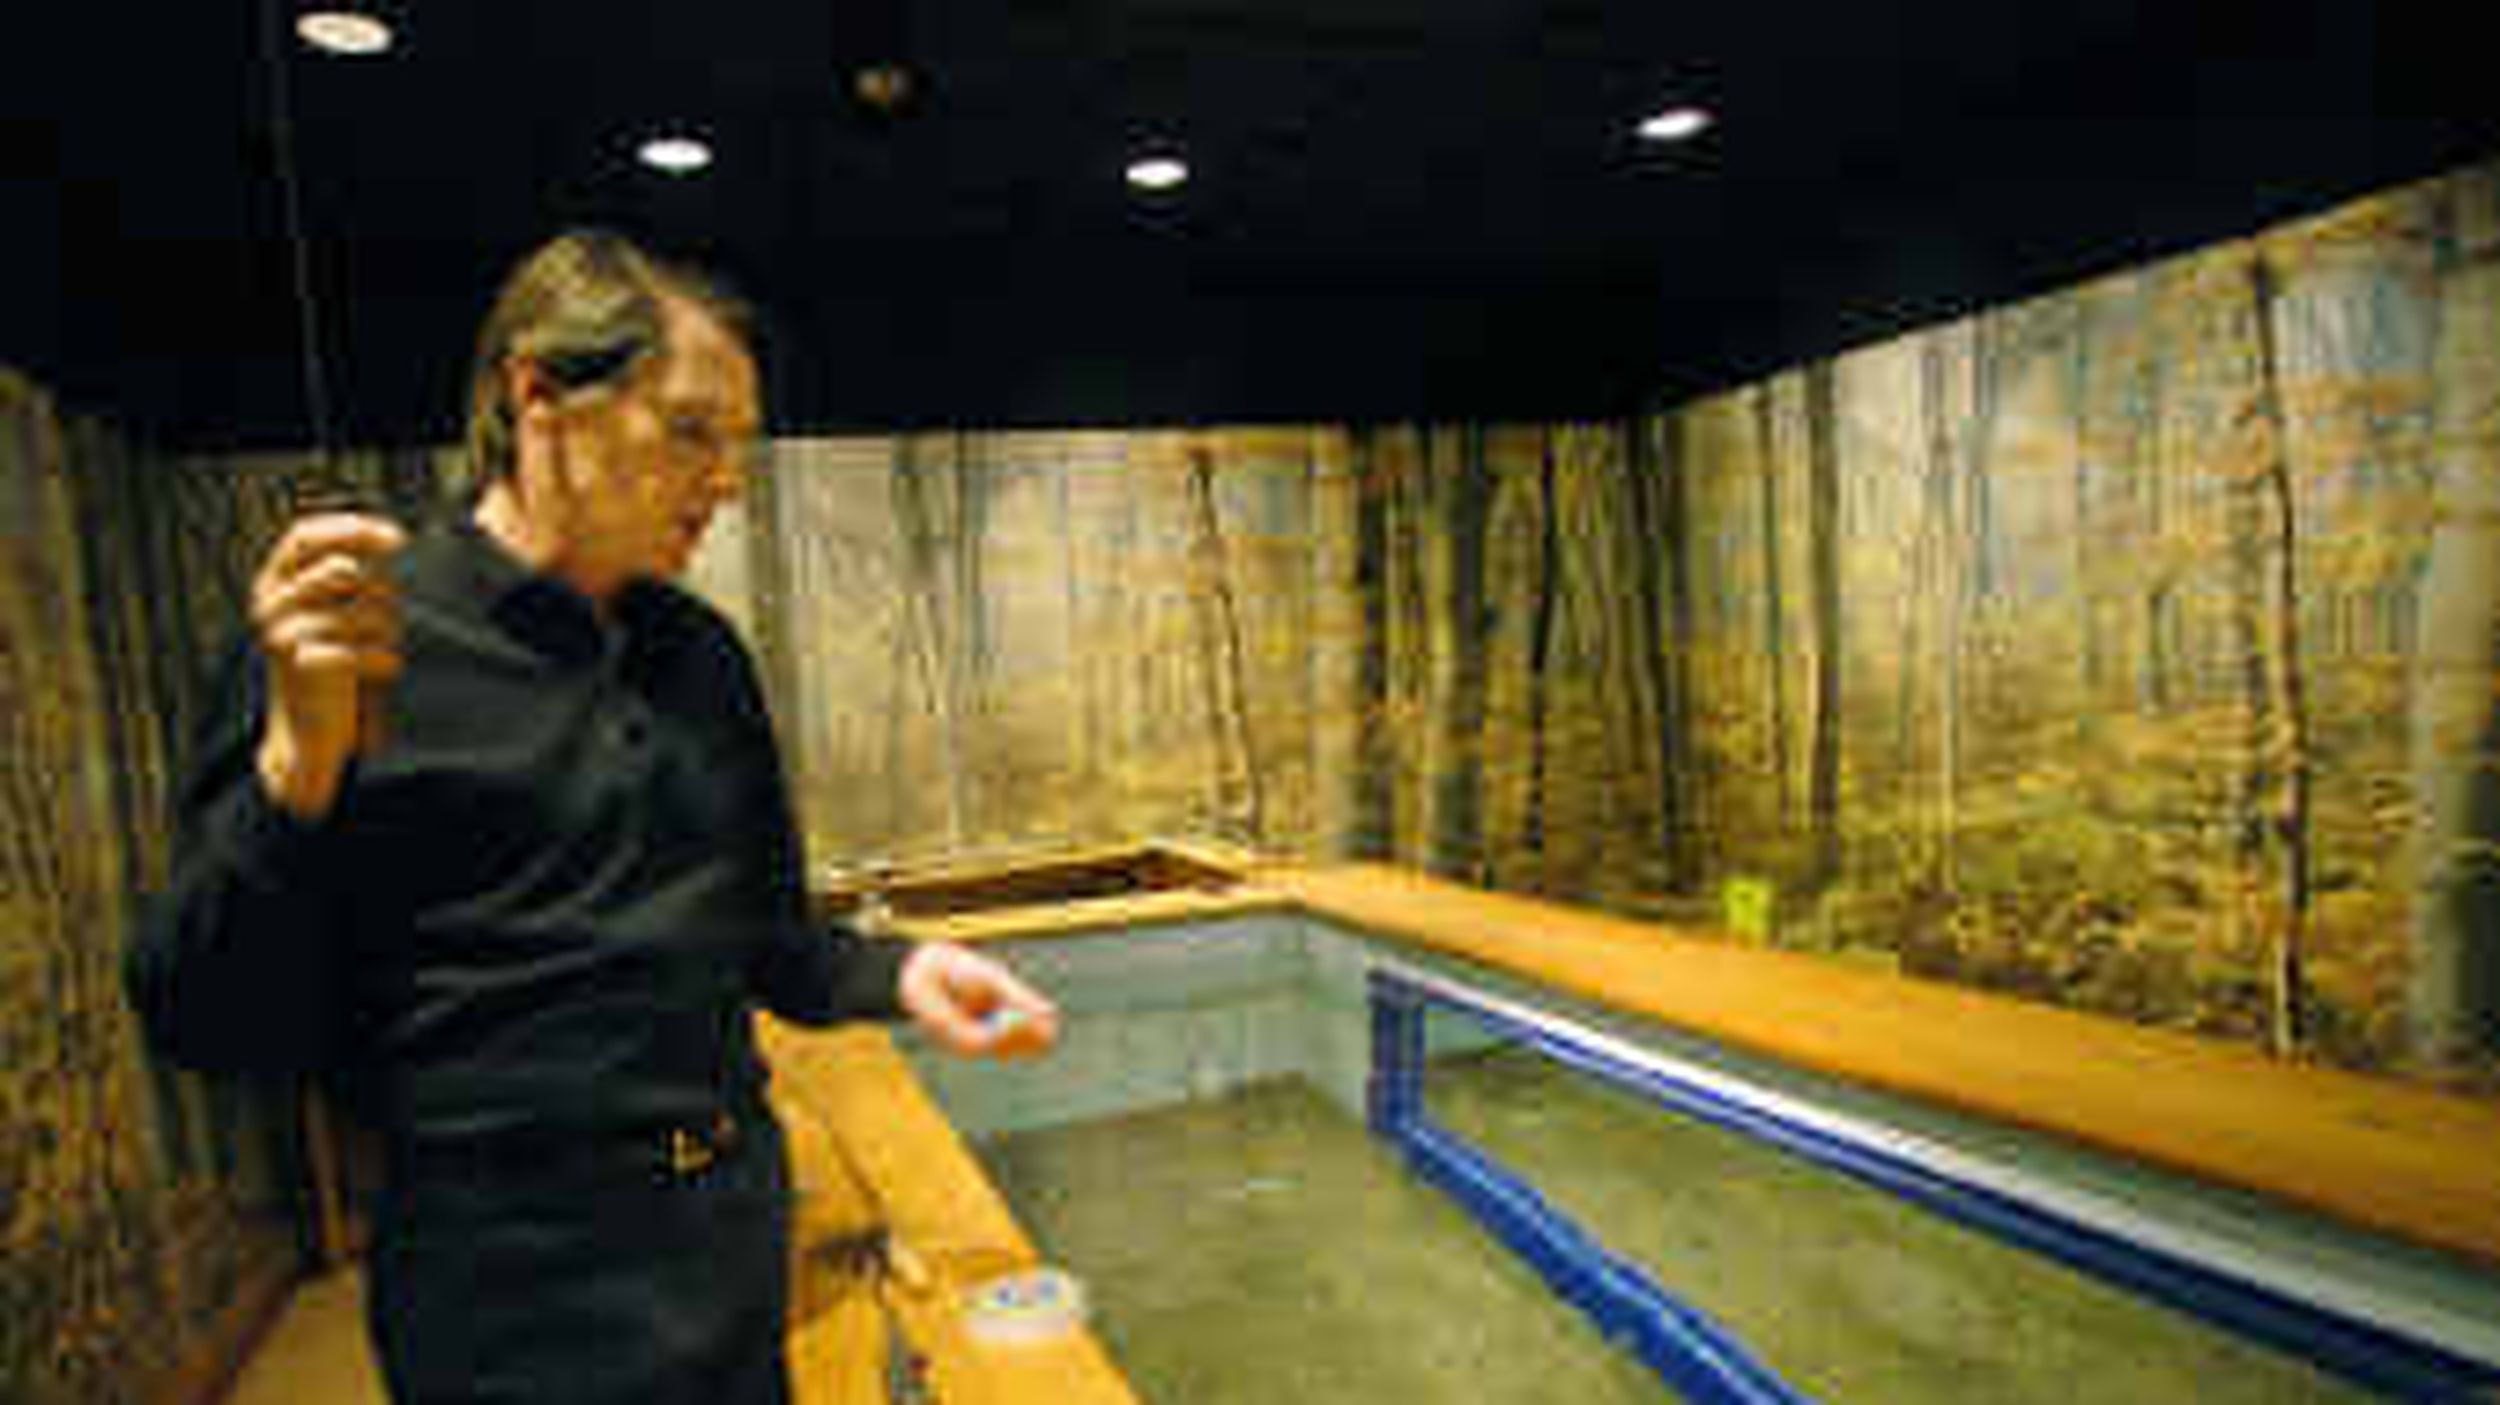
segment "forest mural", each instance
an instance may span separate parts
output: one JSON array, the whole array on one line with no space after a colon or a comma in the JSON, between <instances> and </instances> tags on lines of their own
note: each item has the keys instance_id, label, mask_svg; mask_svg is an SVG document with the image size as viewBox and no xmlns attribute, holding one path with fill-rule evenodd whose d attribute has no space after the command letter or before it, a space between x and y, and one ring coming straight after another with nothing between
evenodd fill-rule
<instances>
[{"instance_id":1,"label":"forest mural","mask_svg":"<svg viewBox=\"0 0 2500 1405\"><path fill-rule=\"evenodd\" d=\"M1398 426L784 442L757 502L749 572L817 858L840 865L1168 832L1215 832L1302 856L1373 856L1769 943L2262 1045L2281 1055L2488 1080L2500 999L2495 907L2495 475L2500 475L2500 173L2487 166L2375 197L2293 226L1891 341L1641 419L1595 426Z\"/></svg>"},{"instance_id":2,"label":"forest mural","mask_svg":"<svg viewBox=\"0 0 2500 1405\"><path fill-rule=\"evenodd\" d=\"M0 1398L32 1404L144 1401L202 1388L300 1263L289 1099L279 1090L205 1081L158 1066L145 1055L122 1001L118 960L141 893L164 875L168 776L181 732L196 711L197 663L237 618L247 565L303 491L343 486L378 493L389 474L375 461L320 470L298 458L177 472L92 422L65 421L36 387L0 371L0 1052Z\"/></svg>"},{"instance_id":3,"label":"forest mural","mask_svg":"<svg viewBox=\"0 0 2500 1405\"><path fill-rule=\"evenodd\" d=\"M2249 1043L2279 1055L2500 1089L2500 163L2377 195L2319 217L1610 424L1366 425L785 439L707 542L692 581L739 624L764 668L813 864L824 871L1172 835L1220 837L1303 859L1376 858L1660 921L1706 939L1772 945ZM0 1396L115 1401L218 1332L219 1311L293 1255L285 1099L154 1069L121 1010L114 968L135 899L163 874L165 794L209 654L238 626L247 572L292 511L344 498L415 520L449 509L457 456L435 451L188 459L143 453L0 376L0 1107Z\"/></svg>"},{"instance_id":4,"label":"forest mural","mask_svg":"<svg viewBox=\"0 0 2500 1405\"><path fill-rule=\"evenodd\" d=\"M1323 610L1332 608L1320 516L1343 472L1342 434L1295 429L1218 433L935 435L888 440L783 441L752 505L764 652L782 707L805 828L822 861L851 865L1096 842L1156 833L1220 833L1316 852L1328 803L1311 754L1319 715L1347 712L1351 694L1332 695L1317 669Z\"/></svg>"},{"instance_id":5,"label":"forest mural","mask_svg":"<svg viewBox=\"0 0 2500 1405\"><path fill-rule=\"evenodd\" d=\"M1654 903L1677 888L1674 854L1690 840L1660 808L1660 683L1671 671L1662 615L1619 587L1666 495L1641 495L1648 519L1617 515L1628 464L1650 450L1631 425L1321 427L780 441L743 524L758 637L781 709L805 824L819 861L847 867L1171 834L1216 835L1304 857L1393 856L1478 881Z\"/></svg>"},{"instance_id":6,"label":"forest mural","mask_svg":"<svg viewBox=\"0 0 2500 1405\"><path fill-rule=\"evenodd\" d=\"M1697 845L1677 887L1757 881L1773 896L1761 940L1871 956L1911 972L2251 1041L2347 1065L2488 1068L2500 1008L2494 866L2500 463L2500 173L2486 167L2377 197L2308 222L1861 351L1670 412L1659 428L1680 528L1660 545L1690 612L1674 620L1683 746L1667 748Z\"/></svg>"}]
</instances>

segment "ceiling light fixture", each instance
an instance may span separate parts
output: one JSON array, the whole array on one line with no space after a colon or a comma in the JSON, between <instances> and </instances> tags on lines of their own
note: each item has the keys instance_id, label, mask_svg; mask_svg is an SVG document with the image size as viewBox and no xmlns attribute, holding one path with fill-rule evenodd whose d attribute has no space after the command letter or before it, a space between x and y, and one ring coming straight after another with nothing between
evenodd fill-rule
<instances>
[{"instance_id":1,"label":"ceiling light fixture","mask_svg":"<svg viewBox=\"0 0 2500 1405\"><path fill-rule=\"evenodd\" d=\"M904 108L914 96L916 86L911 70L897 62L879 62L860 67L852 74L852 91L857 100L878 113L892 115Z\"/></svg>"},{"instance_id":2,"label":"ceiling light fixture","mask_svg":"<svg viewBox=\"0 0 2500 1405\"><path fill-rule=\"evenodd\" d=\"M1166 191L1177 187L1189 180L1189 169L1184 161L1175 156L1163 155L1138 159L1129 165L1126 172L1127 181L1138 189L1150 191Z\"/></svg>"},{"instance_id":3,"label":"ceiling light fixture","mask_svg":"<svg viewBox=\"0 0 2500 1405\"><path fill-rule=\"evenodd\" d=\"M1640 124L1639 133L1643 139L1655 142L1668 143L1688 140L1710 127L1714 120L1709 112L1699 107L1683 106L1664 111L1648 118Z\"/></svg>"},{"instance_id":4,"label":"ceiling light fixture","mask_svg":"<svg viewBox=\"0 0 2500 1405\"><path fill-rule=\"evenodd\" d=\"M306 10L298 15L296 32L305 45L326 53L348 56L363 56L384 53L393 45L393 32L386 22L372 13L342 7Z\"/></svg>"},{"instance_id":5,"label":"ceiling light fixture","mask_svg":"<svg viewBox=\"0 0 2500 1405\"><path fill-rule=\"evenodd\" d=\"M673 175L687 175L703 170L713 162L713 152L709 145L693 136L669 135L652 138L644 142L638 152L639 159L648 167Z\"/></svg>"}]
</instances>

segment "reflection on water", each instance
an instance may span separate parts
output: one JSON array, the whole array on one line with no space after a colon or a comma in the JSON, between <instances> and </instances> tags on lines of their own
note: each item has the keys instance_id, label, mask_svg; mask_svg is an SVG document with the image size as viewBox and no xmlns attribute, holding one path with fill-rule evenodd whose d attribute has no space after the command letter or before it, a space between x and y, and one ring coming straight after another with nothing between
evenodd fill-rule
<instances>
[{"instance_id":1,"label":"reflection on water","mask_svg":"<svg viewBox=\"0 0 2500 1405\"><path fill-rule=\"evenodd\" d=\"M1257 1405L1371 1399L1425 1402L1662 1401L1670 1392L1627 1354L1615 1350L1454 1205L1406 1173L1393 1152L1299 1079L1281 1077L1214 1099L991 1138L978 1147L986 1168L1045 1253L1085 1279L1099 1331L1145 1399L1165 1405ZM1835 1405L2192 1401L2205 1405L2323 1405L2371 1398L2313 1369L1738 1136L1679 1118L1512 1047L1436 1059L1427 1083L1430 1116L1530 1179L1552 1204L1674 1293L1715 1316L1794 1386Z\"/></svg>"},{"instance_id":2,"label":"reflection on water","mask_svg":"<svg viewBox=\"0 0 2500 1405\"><path fill-rule=\"evenodd\" d=\"M1215 1100L994 1138L978 1147L987 1170L1045 1254L1084 1279L1096 1328L1144 1399L1157 1405L1302 1405L1371 1400L1417 1405L1656 1402L1669 1397L1653 1375L1616 1350L1451 1203L1406 1174L1392 1152L1299 1080L1269 1080Z\"/></svg>"},{"instance_id":3,"label":"reflection on water","mask_svg":"<svg viewBox=\"0 0 2500 1405\"><path fill-rule=\"evenodd\" d=\"M1817 1399L1854 1405L2194 1401L2201 1405L2302 1405L2373 1398L2294 1360L1970 1230L1751 1139L1682 1117L1512 1046L1436 1060L1425 1081L1429 1116L1535 1184L1554 1206L1675 1294L1711 1313L1786 1380Z\"/></svg>"}]
</instances>

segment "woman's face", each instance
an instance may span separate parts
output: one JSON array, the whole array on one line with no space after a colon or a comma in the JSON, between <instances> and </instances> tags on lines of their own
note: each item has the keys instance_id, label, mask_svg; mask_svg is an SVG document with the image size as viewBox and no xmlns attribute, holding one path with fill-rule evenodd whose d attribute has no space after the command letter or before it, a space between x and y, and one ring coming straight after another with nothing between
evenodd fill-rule
<instances>
[{"instance_id":1,"label":"woman's face","mask_svg":"<svg viewBox=\"0 0 2500 1405\"><path fill-rule=\"evenodd\" d=\"M743 490L747 463L757 447L761 413L755 361L728 330L692 303L663 298L666 352L635 371L615 393L552 409L558 443L554 466L567 500L555 570L594 598L604 598L636 579L673 580L684 573L719 506Z\"/></svg>"}]
</instances>

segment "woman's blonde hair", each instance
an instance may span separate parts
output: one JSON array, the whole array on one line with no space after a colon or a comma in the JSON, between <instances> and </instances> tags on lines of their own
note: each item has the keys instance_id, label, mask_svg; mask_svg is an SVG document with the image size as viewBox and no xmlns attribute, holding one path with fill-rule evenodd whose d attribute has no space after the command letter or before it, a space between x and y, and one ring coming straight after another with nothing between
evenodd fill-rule
<instances>
[{"instance_id":1,"label":"woman's blonde hair","mask_svg":"<svg viewBox=\"0 0 2500 1405\"><path fill-rule=\"evenodd\" d=\"M539 364L561 395L621 385L667 348L662 300L674 297L705 312L744 345L753 342L753 317L747 305L714 280L694 270L658 259L616 233L593 229L567 232L528 254L506 279L478 334L470 376L467 432L468 472L473 488L510 476L514 468L516 412L504 367L516 356Z\"/></svg>"}]
</instances>

